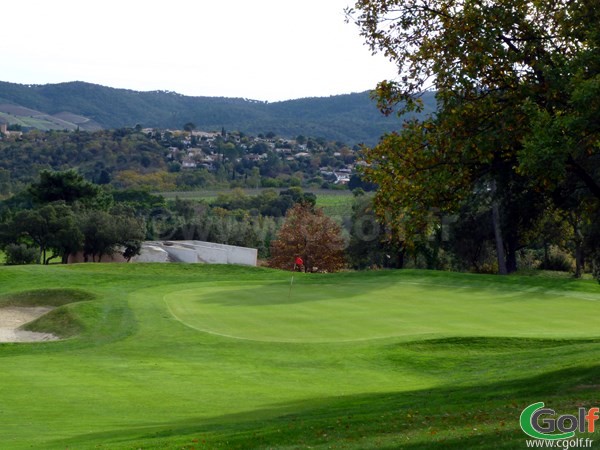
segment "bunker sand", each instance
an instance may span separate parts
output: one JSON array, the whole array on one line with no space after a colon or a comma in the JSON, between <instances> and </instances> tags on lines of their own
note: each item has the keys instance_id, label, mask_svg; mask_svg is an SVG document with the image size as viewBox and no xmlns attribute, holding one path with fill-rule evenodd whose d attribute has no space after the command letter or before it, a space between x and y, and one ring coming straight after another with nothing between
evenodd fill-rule
<instances>
[{"instance_id":1,"label":"bunker sand","mask_svg":"<svg viewBox=\"0 0 600 450\"><path fill-rule=\"evenodd\" d=\"M57 340L60 338L52 334L48 333L33 332L20 329L21 326L36 319L54 309L50 307L7 307L5 308L0 308L0 343L13 342L35 342Z\"/></svg>"}]
</instances>

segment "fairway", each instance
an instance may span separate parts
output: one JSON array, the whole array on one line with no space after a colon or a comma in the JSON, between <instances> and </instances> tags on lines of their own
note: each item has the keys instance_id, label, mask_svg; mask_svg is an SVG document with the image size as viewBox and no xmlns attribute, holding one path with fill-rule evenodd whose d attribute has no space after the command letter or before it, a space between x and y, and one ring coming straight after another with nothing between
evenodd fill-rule
<instances>
[{"instance_id":1,"label":"fairway","mask_svg":"<svg viewBox=\"0 0 600 450\"><path fill-rule=\"evenodd\" d=\"M600 333L596 326L600 315L600 298L590 295L576 295L519 286L501 289L497 287L477 288L406 281L357 282L348 280L333 284L313 283L305 279L290 287L290 282L283 281L266 284L201 286L171 293L164 297L171 313L180 321L196 330L228 337L264 341L289 342L336 342L423 335L438 336L589 337L590 333ZM569 312L565 314L565 301L570 303ZM543 320L538 319L543 310Z\"/></svg>"},{"instance_id":2,"label":"fairway","mask_svg":"<svg viewBox=\"0 0 600 450\"><path fill-rule=\"evenodd\" d=\"M0 344L0 449L305 449L455 449L524 448L525 436L519 427L519 416L524 407L540 400L567 414L579 405L600 406L600 327L600 286L592 281L524 276L505 277L408 270L325 274L295 274L290 296L291 273L261 268L174 264L85 264L74 265L0 267L0 307L53 307L51 311L27 326L27 330L63 335L60 341ZM581 435L598 439L598 433Z\"/></svg>"}]
</instances>

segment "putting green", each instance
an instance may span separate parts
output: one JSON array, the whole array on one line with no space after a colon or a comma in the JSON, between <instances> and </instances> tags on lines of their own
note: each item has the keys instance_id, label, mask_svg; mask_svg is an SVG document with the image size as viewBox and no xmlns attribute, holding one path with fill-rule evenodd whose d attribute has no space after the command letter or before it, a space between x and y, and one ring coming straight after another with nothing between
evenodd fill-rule
<instances>
[{"instance_id":1,"label":"putting green","mask_svg":"<svg viewBox=\"0 0 600 450\"><path fill-rule=\"evenodd\" d=\"M593 294L568 294L537 288L513 286L492 287L447 286L397 281L386 281L379 283L354 283L346 281L333 284L312 283L304 279L295 283L290 295L289 283L255 284L221 283L209 286L205 285L169 293L164 298L172 315L186 325L199 331L232 338L276 342L342 342L406 336L499 336L522 337L589 337L598 335L597 321L600 314L600 296Z\"/></svg>"}]
</instances>

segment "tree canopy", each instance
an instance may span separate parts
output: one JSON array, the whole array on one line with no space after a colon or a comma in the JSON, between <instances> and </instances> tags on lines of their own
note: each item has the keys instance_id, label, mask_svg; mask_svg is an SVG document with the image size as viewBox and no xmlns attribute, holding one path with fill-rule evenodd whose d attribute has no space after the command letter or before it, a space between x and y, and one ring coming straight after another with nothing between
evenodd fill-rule
<instances>
[{"instance_id":1,"label":"tree canopy","mask_svg":"<svg viewBox=\"0 0 600 450\"><path fill-rule=\"evenodd\" d=\"M333 272L338 271L345 266L344 253L345 243L343 239L341 227L332 219L325 215L322 209L313 207L310 203L299 203L289 209L286 215L285 222L279 231L277 239L271 242L271 258L269 262L270 266L290 271L294 266L294 259L299 256L303 259L304 271Z\"/></svg>"},{"instance_id":2,"label":"tree canopy","mask_svg":"<svg viewBox=\"0 0 600 450\"><path fill-rule=\"evenodd\" d=\"M405 121L400 131L385 135L377 146L366 151L367 179L380 185L376 200L378 213L402 235L411 237L427 231L433 210L457 212L467 198L477 195L489 196L491 204L501 205L502 214L521 209L537 192L564 205L566 198L578 196L577 205L587 201L595 210L600 200L600 135L597 121L600 102L600 13L594 0L561 0L554 2L514 0L360 0L348 12L373 52L381 51L398 65L398 79L381 81L374 92L382 112L389 115L395 111L400 114L421 109L420 96L430 90L436 93L438 111L425 119ZM531 192L520 199L515 200L515 194ZM530 211L530 223L536 221L534 211ZM518 236L512 240L516 249Z\"/></svg>"}]
</instances>

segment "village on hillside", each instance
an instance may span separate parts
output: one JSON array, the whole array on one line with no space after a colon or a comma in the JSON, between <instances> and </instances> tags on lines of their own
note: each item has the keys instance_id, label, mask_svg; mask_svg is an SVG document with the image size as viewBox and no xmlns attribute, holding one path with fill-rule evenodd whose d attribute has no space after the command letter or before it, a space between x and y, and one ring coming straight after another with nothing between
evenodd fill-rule
<instances>
[{"instance_id":1,"label":"village on hillside","mask_svg":"<svg viewBox=\"0 0 600 450\"><path fill-rule=\"evenodd\" d=\"M351 177L356 171L357 165L366 164L357 160L357 148L350 148L340 142L330 143L318 138L314 139L300 136L294 139L282 138L271 133L248 136L240 132L227 132L223 128L221 132L192 130L187 131L175 130L159 130L151 128L141 130L149 136L162 141L169 140L174 144L168 147L167 159L169 163L177 165L183 170L202 168L212 172L216 171L219 163L228 162L242 165L246 168L258 166L279 166L280 162L313 177L321 177L323 182L338 185L347 185Z\"/></svg>"}]
</instances>

